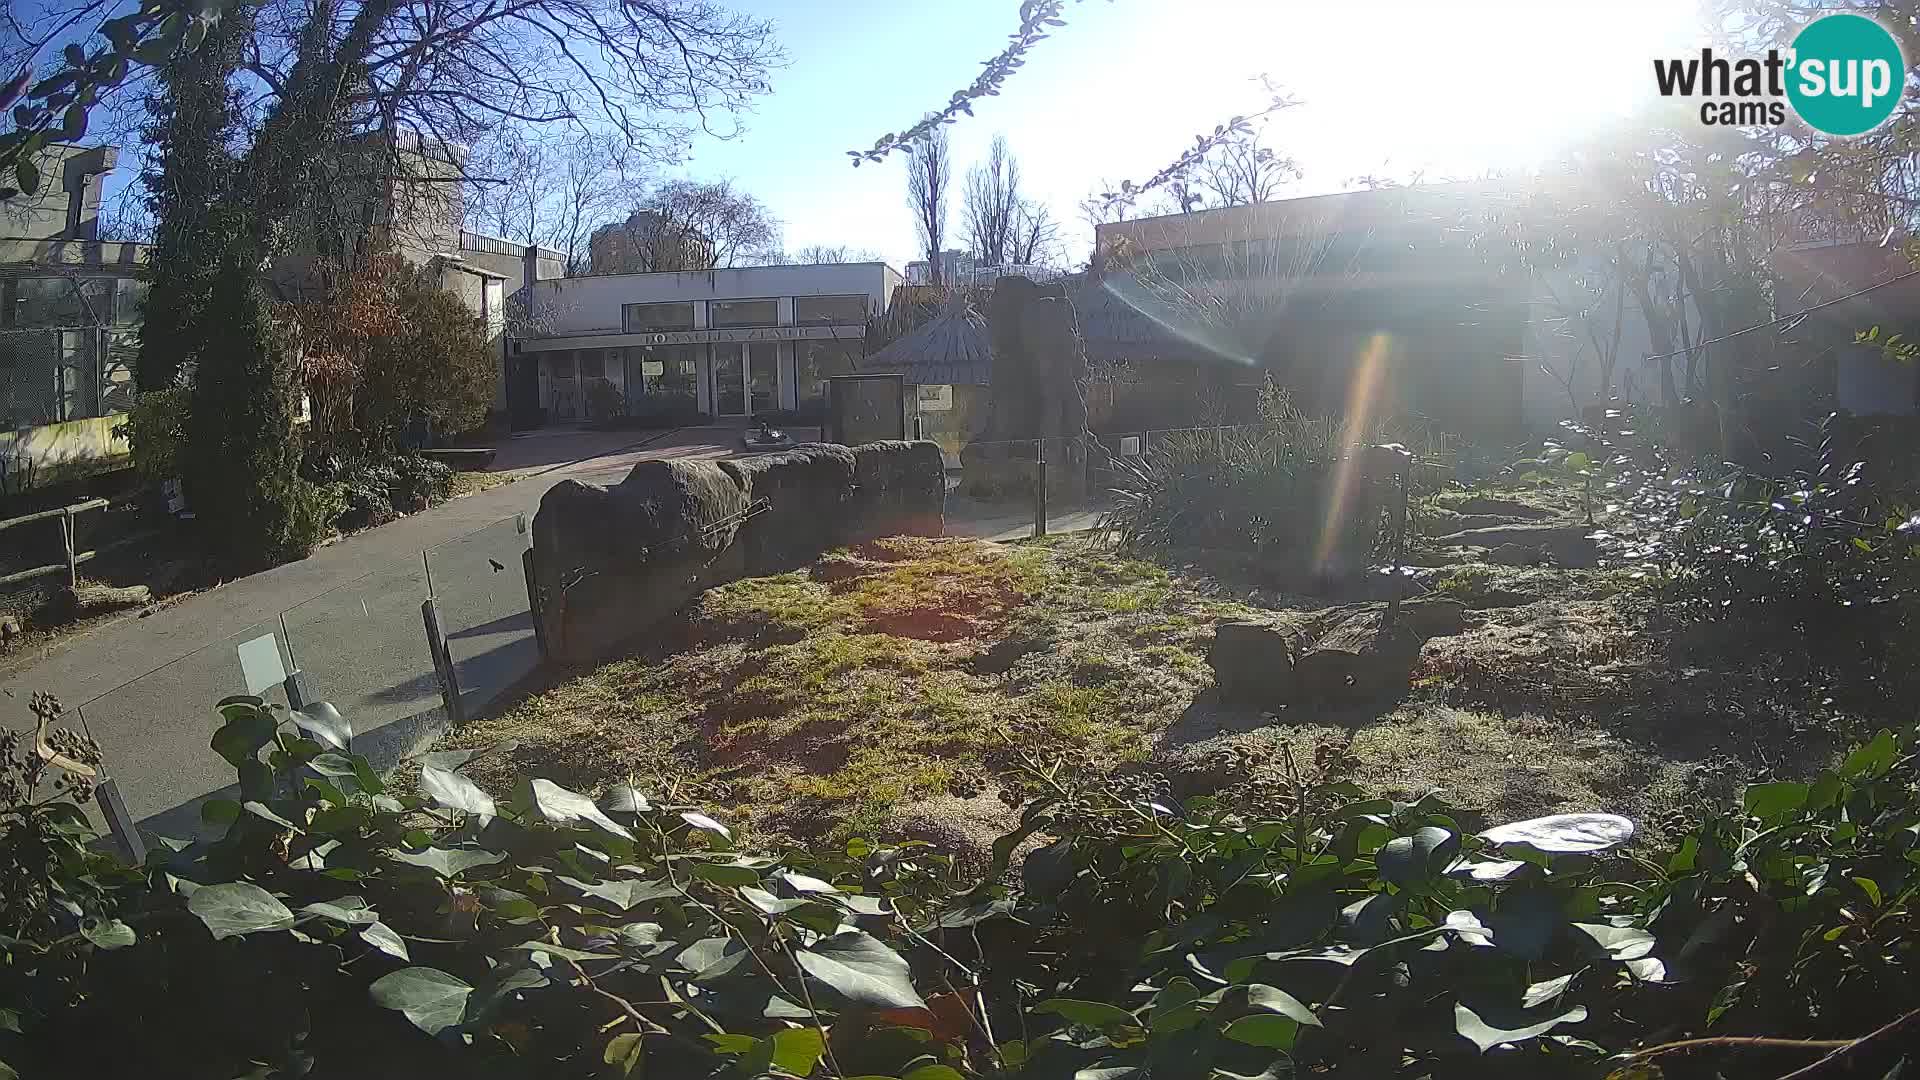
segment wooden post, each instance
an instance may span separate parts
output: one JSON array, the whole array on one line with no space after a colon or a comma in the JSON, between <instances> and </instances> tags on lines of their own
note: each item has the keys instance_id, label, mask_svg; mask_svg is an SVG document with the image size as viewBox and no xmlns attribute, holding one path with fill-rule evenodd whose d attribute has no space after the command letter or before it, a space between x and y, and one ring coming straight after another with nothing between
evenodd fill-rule
<instances>
[{"instance_id":1,"label":"wooden post","mask_svg":"<svg viewBox=\"0 0 1920 1080\"><path fill-rule=\"evenodd\" d=\"M530 548L523 550L522 560L525 585L527 590L529 610L533 625L535 639L543 662L550 662L551 658L540 600L539 588L536 583L534 551Z\"/></svg>"},{"instance_id":2,"label":"wooden post","mask_svg":"<svg viewBox=\"0 0 1920 1080\"><path fill-rule=\"evenodd\" d=\"M442 692L442 696L450 727L457 727L463 724L457 674L451 659L444 632L433 596L422 601L422 613L431 656Z\"/></svg>"},{"instance_id":3,"label":"wooden post","mask_svg":"<svg viewBox=\"0 0 1920 1080\"><path fill-rule=\"evenodd\" d=\"M1048 485L1048 468L1045 451L1045 437L1036 440L1035 477L1035 518L1033 534L1035 538L1047 536L1048 522L1047 489Z\"/></svg>"},{"instance_id":4,"label":"wooden post","mask_svg":"<svg viewBox=\"0 0 1920 1080\"><path fill-rule=\"evenodd\" d=\"M60 524L70 589L76 589L78 583L77 572L76 549L74 537L74 520L71 507L64 510L60 518Z\"/></svg>"}]
</instances>

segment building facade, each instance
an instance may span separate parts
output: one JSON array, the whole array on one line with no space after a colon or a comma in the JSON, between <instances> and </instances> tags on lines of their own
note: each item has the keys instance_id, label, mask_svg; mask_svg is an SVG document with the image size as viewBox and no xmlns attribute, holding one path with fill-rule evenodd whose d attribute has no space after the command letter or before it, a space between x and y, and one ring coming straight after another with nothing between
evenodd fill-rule
<instances>
[{"instance_id":1,"label":"building facade","mask_svg":"<svg viewBox=\"0 0 1920 1080\"><path fill-rule=\"evenodd\" d=\"M796 412L809 416L823 411L826 379L860 370L868 320L883 314L900 275L881 262L602 275L537 282L529 287L529 319L510 347L515 361L530 366L545 420L554 422L600 419L615 412L636 415L700 412L720 419L749 419Z\"/></svg>"},{"instance_id":2,"label":"building facade","mask_svg":"<svg viewBox=\"0 0 1920 1080\"><path fill-rule=\"evenodd\" d=\"M655 272L662 269L707 266L713 261L713 246L710 240L691 229L676 224L653 210L636 210L625 221L606 224L594 230L589 241L589 272L596 274Z\"/></svg>"}]
</instances>

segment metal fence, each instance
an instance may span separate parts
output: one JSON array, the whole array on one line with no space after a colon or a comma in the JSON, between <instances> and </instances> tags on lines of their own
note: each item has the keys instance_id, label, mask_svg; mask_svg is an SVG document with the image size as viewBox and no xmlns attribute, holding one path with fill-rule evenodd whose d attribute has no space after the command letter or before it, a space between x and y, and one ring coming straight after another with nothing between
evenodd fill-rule
<instances>
[{"instance_id":1,"label":"metal fence","mask_svg":"<svg viewBox=\"0 0 1920 1080\"><path fill-rule=\"evenodd\" d=\"M416 751L451 723L473 718L539 669L540 656L529 611L523 557L530 541L526 517L505 518L445 544L387 564L110 689L71 707L67 721L99 742L128 819L154 835L191 836L200 830L198 807L206 798L230 793L232 771L207 745L217 725L211 708L225 696L252 693L281 706L328 700L354 725L355 749L383 768Z\"/></svg>"}]
</instances>

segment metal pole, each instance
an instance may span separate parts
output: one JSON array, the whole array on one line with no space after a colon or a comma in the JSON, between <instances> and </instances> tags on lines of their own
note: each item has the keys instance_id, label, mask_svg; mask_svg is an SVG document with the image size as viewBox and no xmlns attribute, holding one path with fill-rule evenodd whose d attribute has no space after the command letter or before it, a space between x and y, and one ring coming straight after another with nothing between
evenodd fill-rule
<instances>
[{"instance_id":1,"label":"metal pole","mask_svg":"<svg viewBox=\"0 0 1920 1080\"><path fill-rule=\"evenodd\" d=\"M441 687L443 701L450 726L460 726L463 722L457 676L450 657L445 636L433 596L422 601L422 613L430 652Z\"/></svg>"},{"instance_id":2,"label":"metal pole","mask_svg":"<svg viewBox=\"0 0 1920 1080\"><path fill-rule=\"evenodd\" d=\"M1035 478L1035 518L1033 534L1035 538L1047 536L1048 522L1047 491L1048 485L1048 470L1045 452L1045 438L1036 439Z\"/></svg>"},{"instance_id":3,"label":"metal pole","mask_svg":"<svg viewBox=\"0 0 1920 1080\"><path fill-rule=\"evenodd\" d=\"M915 441L920 441L924 440L924 416L916 411L913 418L913 437Z\"/></svg>"},{"instance_id":4,"label":"metal pole","mask_svg":"<svg viewBox=\"0 0 1920 1080\"><path fill-rule=\"evenodd\" d=\"M529 610L533 625L536 642L543 662L550 662L551 658L538 587L536 583L534 551L529 548L524 550L522 560L524 577L528 598Z\"/></svg>"},{"instance_id":5,"label":"metal pole","mask_svg":"<svg viewBox=\"0 0 1920 1080\"><path fill-rule=\"evenodd\" d=\"M134 865L143 864L147 857L147 850L114 780L110 776L100 780L95 789L95 800L121 853L128 863Z\"/></svg>"},{"instance_id":6,"label":"metal pole","mask_svg":"<svg viewBox=\"0 0 1920 1080\"><path fill-rule=\"evenodd\" d=\"M1408 513L1408 490L1410 486L1411 455L1396 455L1397 490L1395 498L1392 574L1387 621L1389 626L1397 626L1404 591L1403 566L1405 556Z\"/></svg>"},{"instance_id":7,"label":"metal pole","mask_svg":"<svg viewBox=\"0 0 1920 1080\"><path fill-rule=\"evenodd\" d=\"M60 519L62 539L68 571L69 589L78 589L77 566L75 547L73 515L70 508L64 510Z\"/></svg>"}]
</instances>

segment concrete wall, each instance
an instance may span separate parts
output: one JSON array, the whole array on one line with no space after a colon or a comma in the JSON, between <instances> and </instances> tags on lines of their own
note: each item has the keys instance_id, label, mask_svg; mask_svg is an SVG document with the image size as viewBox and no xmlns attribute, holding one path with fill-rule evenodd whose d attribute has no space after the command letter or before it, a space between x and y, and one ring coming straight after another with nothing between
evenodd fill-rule
<instances>
[{"instance_id":1,"label":"concrete wall","mask_svg":"<svg viewBox=\"0 0 1920 1080\"><path fill-rule=\"evenodd\" d=\"M638 303L773 298L814 295L861 294L868 296L870 311L883 313L900 276L882 263L856 263L585 276L538 283L535 304L546 311L541 332L558 336L595 333L619 333L622 329L622 305ZM783 305L783 323L791 324L791 311Z\"/></svg>"},{"instance_id":2,"label":"concrete wall","mask_svg":"<svg viewBox=\"0 0 1920 1080\"><path fill-rule=\"evenodd\" d=\"M131 449L124 438L116 434L116 428L125 421L124 415L114 414L0 432L0 489L9 493L77 480L131 465Z\"/></svg>"},{"instance_id":3,"label":"concrete wall","mask_svg":"<svg viewBox=\"0 0 1920 1080\"><path fill-rule=\"evenodd\" d=\"M0 204L0 237L46 240L63 238L89 240L97 236L97 219L105 174L114 167L119 152L114 146L90 147L58 142L41 150L33 161L41 176L39 189L34 196L18 196ZM12 186L13 178L8 176L8 186Z\"/></svg>"}]
</instances>

